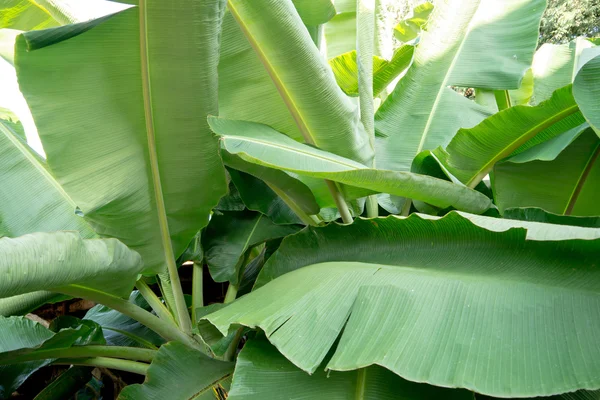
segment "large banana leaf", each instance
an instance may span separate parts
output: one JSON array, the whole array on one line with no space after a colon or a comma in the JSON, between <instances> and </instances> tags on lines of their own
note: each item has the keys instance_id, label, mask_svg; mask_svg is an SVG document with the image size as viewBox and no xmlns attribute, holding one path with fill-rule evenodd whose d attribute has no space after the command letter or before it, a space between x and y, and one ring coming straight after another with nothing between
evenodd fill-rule
<instances>
[{"instance_id":1,"label":"large banana leaf","mask_svg":"<svg viewBox=\"0 0 600 400\"><path fill-rule=\"evenodd\" d=\"M347 371L378 364L409 380L447 387L462 387L493 396L519 397L557 394L582 388L592 389L600 386L600 349L597 345L600 320L596 311L600 305L597 255L600 248L600 230L496 219L452 212L442 218L423 218L416 214L404 219L393 217L355 221L350 227L333 224L323 228L309 228L286 239L276 254L271 257L261 272L261 280L270 282L222 309L204 317L224 334L240 325L261 328L282 354L308 373L316 370L339 337L339 341L326 368L337 371Z\"/></svg>"},{"instance_id":2,"label":"large banana leaf","mask_svg":"<svg viewBox=\"0 0 600 400\"><path fill-rule=\"evenodd\" d=\"M600 54L584 64L579 70L573 85L573 93L581 111L596 133L600 136L600 104L598 100L600 95Z\"/></svg>"},{"instance_id":3,"label":"large banana leaf","mask_svg":"<svg viewBox=\"0 0 600 400\"><path fill-rule=\"evenodd\" d=\"M300 131L305 142L325 150L359 162L365 165L371 165L374 154L369 138L360 120L357 105L343 93L337 84L331 70L319 52L290 0L255 0L251 2L240 0L229 0L228 8L268 72Z\"/></svg>"},{"instance_id":4,"label":"large banana leaf","mask_svg":"<svg viewBox=\"0 0 600 400\"><path fill-rule=\"evenodd\" d=\"M265 339L255 339L246 343L237 360L234 378L228 400L280 400L283 392L287 400L312 399L345 400L350 399L389 400L421 400L425 399L472 400L473 394L464 390L454 390L406 381L382 367L374 366L364 369L359 377L357 371L328 373L321 369L310 375L296 367L284 357Z\"/></svg>"},{"instance_id":5,"label":"large banana leaf","mask_svg":"<svg viewBox=\"0 0 600 400\"><path fill-rule=\"evenodd\" d=\"M324 54L330 59L356 49L357 39L357 24L356 20L357 16L357 0L335 0L336 15L323 27L324 32L323 35L325 40L322 46Z\"/></svg>"},{"instance_id":6,"label":"large banana leaf","mask_svg":"<svg viewBox=\"0 0 600 400\"><path fill-rule=\"evenodd\" d=\"M3 298L40 290L51 290L70 285L78 285L96 289L120 296L128 295L143 267L140 256L115 239L82 239L76 232L31 233L17 238L0 238L0 273L3 278L0 282L0 298Z\"/></svg>"},{"instance_id":7,"label":"large banana leaf","mask_svg":"<svg viewBox=\"0 0 600 400\"><path fill-rule=\"evenodd\" d=\"M600 204L598 200L598 194L600 190L600 140L589 128L554 158L549 157L551 161L534 161L522 163L510 160L495 165L492 177L492 185L495 196L495 201L501 211L507 208L516 207L539 207L551 212L559 214L581 216L593 216L600 215Z\"/></svg>"},{"instance_id":8,"label":"large banana leaf","mask_svg":"<svg viewBox=\"0 0 600 400\"><path fill-rule=\"evenodd\" d=\"M149 368L144 384L136 384L127 386L119 395L118 400L163 400L214 399L213 387L218 387L221 382L230 377L233 369L233 363L225 362L212 359L177 342L172 342L160 347Z\"/></svg>"},{"instance_id":9,"label":"large banana leaf","mask_svg":"<svg viewBox=\"0 0 600 400\"><path fill-rule=\"evenodd\" d=\"M535 107L523 106L515 106L501 111L489 117L478 125L470 129L460 129L445 149L437 148L434 153L448 171L469 187L474 187L490 172L496 163L514 153L520 153L538 144L546 141L574 128L578 127L580 133L585 129L585 121L572 95L571 84L556 91L551 98Z\"/></svg>"},{"instance_id":10,"label":"large banana leaf","mask_svg":"<svg viewBox=\"0 0 600 400\"><path fill-rule=\"evenodd\" d=\"M573 83L578 71L587 61L595 56L600 54L600 47L596 47L589 41L586 38L580 37L568 44L561 44L559 45L547 43L541 46L536 52L533 59L532 68L534 84L534 90L533 99L535 103L539 103L550 98L553 92L557 89L567 85Z\"/></svg>"},{"instance_id":11,"label":"large banana leaf","mask_svg":"<svg viewBox=\"0 0 600 400\"><path fill-rule=\"evenodd\" d=\"M225 190L225 178L217 150L217 144L206 124L205 115L217 112L217 88L218 34L224 2L220 0L179 1L176 6L157 1L149 1L110 17L85 23L56 28L52 32L38 31L25 33L17 39L16 67L20 83L37 125L50 167L64 189L78 205L87 219L99 234L118 238L143 256L146 272L163 272L186 247L192 238L208 221L208 214Z\"/></svg>"},{"instance_id":12,"label":"large banana leaf","mask_svg":"<svg viewBox=\"0 0 600 400\"><path fill-rule=\"evenodd\" d=\"M236 154L246 161L261 165L315 178L327 179L360 189L347 189L348 199L360 197L375 192L381 192L418 199L442 208L451 207L476 213L485 212L491 205L490 200L482 194L466 187L428 176L404 172L371 169L354 161L297 142L265 125L244 121L227 120L222 118L210 117L209 123L214 132L220 136L223 149L232 154Z\"/></svg>"},{"instance_id":13,"label":"large banana leaf","mask_svg":"<svg viewBox=\"0 0 600 400\"><path fill-rule=\"evenodd\" d=\"M490 110L468 100L449 89L449 85L496 89L517 89L531 62L537 41L539 22L546 0L450 0L436 5L416 50L412 66L377 112L375 125L377 134L380 138L377 144L377 166L387 169L409 171L413 158L423 150L431 150L438 146L445 146L457 130L474 126L490 114Z\"/></svg>"}]
</instances>

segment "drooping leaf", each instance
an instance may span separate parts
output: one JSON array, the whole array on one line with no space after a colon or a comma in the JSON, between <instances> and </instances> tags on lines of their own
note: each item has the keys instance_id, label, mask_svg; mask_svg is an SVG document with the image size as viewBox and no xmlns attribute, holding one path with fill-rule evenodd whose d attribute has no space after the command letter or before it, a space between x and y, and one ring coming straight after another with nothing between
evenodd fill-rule
<instances>
[{"instance_id":1,"label":"drooping leaf","mask_svg":"<svg viewBox=\"0 0 600 400\"><path fill-rule=\"evenodd\" d=\"M536 104L549 99L555 90L574 82L577 73L583 64L588 60L596 55L600 54L600 47L595 47L588 41L584 38L578 38L568 44L556 44L546 43L541 46L536 52L533 59L532 68L534 83L534 93L533 98Z\"/></svg>"},{"instance_id":2,"label":"drooping leaf","mask_svg":"<svg viewBox=\"0 0 600 400\"><path fill-rule=\"evenodd\" d=\"M416 39L424 25L426 24L429 17L434 8L433 4L429 2L424 2L413 9L412 15L408 18L402 20L394 27L394 35L400 42L408 42Z\"/></svg>"},{"instance_id":3,"label":"drooping leaf","mask_svg":"<svg viewBox=\"0 0 600 400\"><path fill-rule=\"evenodd\" d=\"M347 97L337 85L332 72L314 44L295 9L291 0L257 0L250 2L239 0L229 0L228 6L231 13L258 55L265 68L272 78L289 111L295 120L305 142L369 166L374 155L369 139L361 122L356 104Z\"/></svg>"},{"instance_id":4,"label":"drooping leaf","mask_svg":"<svg viewBox=\"0 0 600 400\"><path fill-rule=\"evenodd\" d=\"M128 385L119 395L118 400L137 400L141 399L152 400L162 400L166 399L175 400L202 399L215 398L210 396L214 387L230 376L235 364L212 359L199 352L191 350L187 347L177 342L170 342L160 348L149 367L146 379L143 384Z\"/></svg>"},{"instance_id":5,"label":"drooping leaf","mask_svg":"<svg viewBox=\"0 0 600 400\"><path fill-rule=\"evenodd\" d=\"M264 181L280 198L285 199L286 204L294 210L298 210L309 215L314 215L319 213L319 205L310 189L301 181L283 172L244 161L243 159L228 153L222 153L222 157L226 165L240 171L244 172ZM332 197L327 193L328 198Z\"/></svg>"},{"instance_id":6,"label":"drooping leaf","mask_svg":"<svg viewBox=\"0 0 600 400\"><path fill-rule=\"evenodd\" d=\"M377 56L373 56L373 96L377 96L403 72L410 64L414 50L414 46L404 45L396 50L391 60L387 60ZM340 55L330 60L329 63L334 73L337 82L340 87L347 95L354 96L358 96L359 92L358 87L358 69L356 61L356 51L352 51Z\"/></svg>"},{"instance_id":7,"label":"drooping leaf","mask_svg":"<svg viewBox=\"0 0 600 400\"><path fill-rule=\"evenodd\" d=\"M0 298L0 316L6 317L16 315L23 315L33 311L43 305L49 303L53 303L71 298L68 296L46 291L38 291L4 298Z\"/></svg>"},{"instance_id":8,"label":"drooping leaf","mask_svg":"<svg viewBox=\"0 0 600 400\"><path fill-rule=\"evenodd\" d=\"M90 321L80 321L74 324L70 321L66 326L56 326L54 331L46 328L39 324L23 317L0 317L0 398L7 398L36 370L52 362L53 358L10 364L12 358L22 355L51 350L65 349L75 345L98 344L104 344L101 329L98 325Z\"/></svg>"},{"instance_id":9,"label":"drooping leaf","mask_svg":"<svg viewBox=\"0 0 600 400\"><path fill-rule=\"evenodd\" d=\"M413 215L405 219L393 217L355 221L350 227L331 224L323 228L310 228L287 239L263 269L260 279L265 285L205 318L224 334L240 325L261 328L282 354L296 365L308 372L316 371L333 344L342 336L326 369L345 372L377 363L408 380L449 387L463 387L485 394L503 397L542 396L598 386L599 350L597 346L600 318L595 317L599 299L597 256L600 245L600 230L490 218L452 212L441 218Z\"/></svg>"},{"instance_id":10,"label":"drooping leaf","mask_svg":"<svg viewBox=\"0 0 600 400\"><path fill-rule=\"evenodd\" d=\"M468 186L473 187L479 183L492 169L496 163L514 153L518 153L554 137L585 122L571 93L571 84L556 91L550 99L534 107L524 106L514 106L496 113L471 129L460 129L445 149L437 148L434 153L447 170Z\"/></svg>"},{"instance_id":11,"label":"drooping leaf","mask_svg":"<svg viewBox=\"0 0 600 400\"><path fill-rule=\"evenodd\" d=\"M248 174L231 169L229 171L232 181L236 186L244 203L249 210L257 211L263 214L276 224L299 224L303 223L290 207L264 182Z\"/></svg>"},{"instance_id":12,"label":"drooping leaf","mask_svg":"<svg viewBox=\"0 0 600 400\"><path fill-rule=\"evenodd\" d=\"M470 128L482 121L492 111L469 100L449 89L449 85L494 89L518 89L524 73L529 68L536 45L540 18L544 8L545 0L493 0L489 1L471 0L453 0L437 4L429 19L427 30L423 32L411 66L392 93L381 106L376 115L375 130L379 138L376 151L378 167L393 170L408 171L415 156L423 150L429 150L446 145L459 128Z\"/></svg>"},{"instance_id":13,"label":"drooping leaf","mask_svg":"<svg viewBox=\"0 0 600 400\"><path fill-rule=\"evenodd\" d=\"M600 189L600 140L589 128L555 158L549 161L534 161L523 163L512 162L508 161L496 164L492 177L492 185L495 197L495 202L502 213L506 208L521 207L539 207L552 213L579 216L593 216L600 215L600 205L596 199Z\"/></svg>"},{"instance_id":14,"label":"drooping leaf","mask_svg":"<svg viewBox=\"0 0 600 400\"><path fill-rule=\"evenodd\" d=\"M584 64L579 70L573 84L573 93L578 105L586 119L600 138L600 105L598 101L600 94L600 54Z\"/></svg>"},{"instance_id":15,"label":"drooping leaf","mask_svg":"<svg viewBox=\"0 0 600 400\"><path fill-rule=\"evenodd\" d=\"M354 161L296 142L264 125L243 121L235 121L212 117L208 120L212 128L221 138L222 147L229 152L238 155L245 160L265 166L317 178L327 179L361 189L347 188L348 199L362 197L377 191L417 199L444 208L452 206L458 209L479 213L488 209L491 204L487 197L466 187L427 176L404 172L370 169Z\"/></svg>"},{"instance_id":16,"label":"drooping leaf","mask_svg":"<svg viewBox=\"0 0 600 400\"><path fill-rule=\"evenodd\" d=\"M587 129L589 128L589 124L585 122L544 142L538 144L514 155L510 157L506 160L515 163L523 163L536 160L545 161L552 161ZM554 125L551 129L553 130L561 125L564 126L564 124L560 123L555 127Z\"/></svg>"},{"instance_id":17,"label":"drooping leaf","mask_svg":"<svg viewBox=\"0 0 600 400\"><path fill-rule=\"evenodd\" d=\"M157 1L150 1L102 20L56 28L52 32L42 31L24 33L17 39L16 66L22 91L31 109L52 170L59 183L81 209L86 218L100 234L118 238L142 255L146 272L160 272L184 250L192 238L208 221L209 212L225 191L225 177L217 151L217 144L206 124L206 115L217 111L217 68L220 20L225 3L220 0L200 1L180 1L175 6Z\"/></svg>"},{"instance_id":18,"label":"drooping leaf","mask_svg":"<svg viewBox=\"0 0 600 400\"><path fill-rule=\"evenodd\" d=\"M343 372L326 372L321 368L311 376L296 367L278 352L276 348L264 339L254 339L246 343L237 360L233 383L228 400L279 400L284 392L287 399L321 399L342 400L348 399L407 400L438 399L459 400L468 400L473 398L473 394L465 390L455 390L410 382L379 366L372 366L364 369L363 376L359 379L357 371Z\"/></svg>"},{"instance_id":19,"label":"drooping leaf","mask_svg":"<svg viewBox=\"0 0 600 400\"><path fill-rule=\"evenodd\" d=\"M164 344L164 339L154 332L145 326L125 315L108 307L101 305L96 305L88 311L83 319L93 321L102 327L107 344L117 346L142 347L153 348ZM133 291L129 297L130 302L147 310L150 311L150 307L137 290Z\"/></svg>"},{"instance_id":20,"label":"drooping leaf","mask_svg":"<svg viewBox=\"0 0 600 400\"><path fill-rule=\"evenodd\" d=\"M129 249L116 239L82 239L76 232L31 233L17 238L0 238L0 273L3 278L0 281L0 299L34 291L55 289L69 285L79 285L122 296L128 295L143 267L140 255Z\"/></svg>"},{"instance_id":21,"label":"drooping leaf","mask_svg":"<svg viewBox=\"0 0 600 400\"><path fill-rule=\"evenodd\" d=\"M600 228L600 216L590 217L567 216L548 212L540 208L532 207L525 208L509 208L504 210L503 217L509 219L540 222L561 225L577 226L595 228Z\"/></svg>"},{"instance_id":22,"label":"drooping leaf","mask_svg":"<svg viewBox=\"0 0 600 400\"><path fill-rule=\"evenodd\" d=\"M239 272L244 253L253 246L262 242L296 233L301 228L297 225L277 225L262 214L254 212L231 212L218 215L213 215L209 224L206 229L202 239L203 248L205 253L205 259L211 273L212 278L217 282L229 281L236 285L239 281Z\"/></svg>"}]
</instances>

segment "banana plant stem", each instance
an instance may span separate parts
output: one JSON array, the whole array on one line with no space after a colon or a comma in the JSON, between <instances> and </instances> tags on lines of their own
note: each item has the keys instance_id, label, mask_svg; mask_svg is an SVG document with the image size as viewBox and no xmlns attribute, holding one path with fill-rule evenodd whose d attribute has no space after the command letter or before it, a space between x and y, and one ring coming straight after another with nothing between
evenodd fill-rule
<instances>
[{"instance_id":1,"label":"banana plant stem","mask_svg":"<svg viewBox=\"0 0 600 400\"><path fill-rule=\"evenodd\" d=\"M93 357L89 358L64 358L58 359L52 363L58 365L76 365L100 367L111 369L115 369L128 372L135 373L141 375L146 375L150 365L145 363L128 360L117 359L105 357Z\"/></svg>"},{"instance_id":2,"label":"banana plant stem","mask_svg":"<svg viewBox=\"0 0 600 400\"><path fill-rule=\"evenodd\" d=\"M140 348L120 346L89 345L87 346L75 346L68 348L42 350L38 350L25 354L20 354L12 356L8 353L0 354L0 365L11 364L35 360L61 358L79 358L102 357L107 357L139 361L151 362L156 354L156 350Z\"/></svg>"},{"instance_id":3,"label":"banana plant stem","mask_svg":"<svg viewBox=\"0 0 600 400\"><path fill-rule=\"evenodd\" d=\"M196 313L196 309L204 306L203 297L203 263L194 262L193 265L192 290L192 320L194 324L197 323Z\"/></svg>"},{"instance_id":4,"label":"banana plant stem","mask_svg":"<svg viewBox=\"0 0 600 400\"><path fill-rule=\"evenodd\" d=\"M176 324L172 314L171 313L142 278L136 282L136 287L145 300L146 300L152 309L158 316L159 318L169 320Z\"/></svg>"},{"instance_id":5,"label":"banana plant stem","mask_svg":"<svg viewBox=\"0 0 600 400\"><path fill-rule=\"evenodd\" d=\"M341 217L344 224L351 224L353 221L353 219L343 196L336 186L334 182L329 180L325 180L329 190L335 202Z\"/></svg>"},{"instance_id":6,"label":"banana plant stem","mask_svg":"<svg viewBox=\"0 0 600 400\"><path fill-rule=\"evenodd\" d=\"M377 197L376 195L372 195L366 198L366 205L367 217L370 218L374 218L378 217L378 206Z\"/></svg>"},{"instance_id":7,"label":"banana plant stem","mask_svg":"<svg viewBox=\"0 0 600 400\"><path fill-rule=\"evenodd\" d=\"M190 347L198 350L204 352L205 350L201 344L182 331L171 321L161 319L140 307L130 302L113 295L99 291L75 285L71 285L55 289L54 291L75 297L88 299L107 306L126 315L151 329L167 340L173 340L178 341Z\"/></svg>"},{"instance_id":8,"label":"banana plant stem","mask_svg":"<svg viewBox=\"0 0 600 400\"><path fill-rule=\"evenodd\" d=\"M236 285L230 283L227 290L224 300L225 304L229 303L235 300L236 299L239 287Z\"/></svg>"}]
</instances>

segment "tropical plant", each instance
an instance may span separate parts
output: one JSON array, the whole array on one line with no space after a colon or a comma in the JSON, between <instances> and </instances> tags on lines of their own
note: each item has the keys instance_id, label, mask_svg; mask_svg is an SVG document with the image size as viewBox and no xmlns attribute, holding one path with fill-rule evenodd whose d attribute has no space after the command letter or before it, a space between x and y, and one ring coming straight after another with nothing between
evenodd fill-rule
<instances>
[{"instance_id":1,"label":"tropical plant","mask_svg":"<svg viewBox=\"0 0 600 400\"><path fill-rule=\"evenodd\" d=\"M39 399L68 399L100 384L91 367L131 384L118 393L118 399L474 399L539 397L597 399L600 395L600 268L600 202L600 48L582 37L570 44L537 46L545 0L451 0L421 6L395 30L402 43L393 49L390 30L381 20L380 2L358 0L179 0L168 2L141 0L133 6L99 2L85 11L68 1L5 0L0 6L0 63L11 72L2 82L19 86L11 95L16 104L25 98L28 110L0 111L0 399L32 385L38 371L53 365L72 366L35 396ZM81 318L62 316L45 325L29 313L44 304L78 297L98 303ZM459 95L450 86L476 88L476 102ZM24 120L32 117L44 152L32 148L36 133ZM191 284L181 281L191 271Z\"/></svg>"}]
</instances>

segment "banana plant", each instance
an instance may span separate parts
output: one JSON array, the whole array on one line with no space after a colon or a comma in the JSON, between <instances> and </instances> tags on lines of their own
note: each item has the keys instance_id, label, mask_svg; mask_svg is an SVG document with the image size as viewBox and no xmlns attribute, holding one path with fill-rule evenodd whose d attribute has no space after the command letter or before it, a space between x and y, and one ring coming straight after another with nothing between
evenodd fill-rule
<instances>
[{"instance_id":1,"label":"banana plant","mask_svg":"<svg viewBox=\"0 0 600 400\"><path fill-rule=\"evenodd\" d=\"M35 124L35 131L10 110L0 109L0 334L0 399L34 387L39 398L68 398L93 381L91 367L129 384L116 395L120 399L280 399L284 398L383 399L597 398L600 387L599 315L600 289L597 256L600 251L600 162L599 53L595 44L581 37L571 44L536 47L545 0L452 0L417 6L413 15L386 27L380 1L280 0L141 0L122 5L97 1L95 12L69 0L7 0L1 5L0 52ZM81 318L62 316L46 323L34 316L41 305L79 297L98 303ZM44 390L36 381L36 371L55 365L71 366ZM476 100L463 97L450 86L476 87ZM38 134L44 152L32 148ZM394 27L404 43L392 42Z\"/></svg>"}]
</instances>

